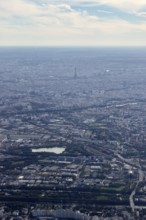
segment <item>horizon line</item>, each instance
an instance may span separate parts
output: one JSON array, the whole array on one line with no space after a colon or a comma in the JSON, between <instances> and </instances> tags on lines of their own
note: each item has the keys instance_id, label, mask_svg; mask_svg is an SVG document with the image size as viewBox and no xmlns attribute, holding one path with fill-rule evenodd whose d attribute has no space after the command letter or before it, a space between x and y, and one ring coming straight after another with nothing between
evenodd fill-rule
<instances>
[{"instance_id":1,"label":"horizon line","mask_svg":"<svg viewBox=\"0 0 146 220\"><path fill-rule=\"evenodd\" d=\"M143 48L141 47L145 48L146 46L146 45L0 45L1 48L4 47L2 48L7 47L21 47L26 48L24 47L28 48L27 47L39 48L37 47L42 48L106 48L104 47L108 48L107 47L111 48L111 47L115 48L119 47L122 48L126 47L124 48L132 48L136 47L136 48L140 47Z\"/></svg>"}]
</instances>

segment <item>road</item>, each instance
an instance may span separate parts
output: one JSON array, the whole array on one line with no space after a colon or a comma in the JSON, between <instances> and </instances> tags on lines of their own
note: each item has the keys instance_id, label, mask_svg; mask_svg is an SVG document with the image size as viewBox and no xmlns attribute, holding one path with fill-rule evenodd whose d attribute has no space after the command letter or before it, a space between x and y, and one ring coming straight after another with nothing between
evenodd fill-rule
<instances>
[{"instance_id":1,"label":"road","mask_svg":"<svg viewBox=\"0 0 146 220\"><path fill-rule=\"evenodd\" d=\"M142 182L144 179L144 174L141 167L140 163L138 161L138 164L136 164L132 163L129 159L126 159L119 154L118 153L114 155L116 156L120 159L125 163L131 165L133 167L138 168L138 179L134 188L129 197L129 201L132 212L135 213L135 207L134 198L135 194L140 182Z\"/></svg>"},{"instance_id":2,"label":"road","mask_svg":"<svg viewBox=\"0 0 146 220\"><path fill-rule=\"evenodd\" d=\"M135 187L132 192L129 198L130 206L133 213L135 212L135 208L134 199L135 194L140 182L142 182L144 179L144 174L142 170L140 165L139 164L138 175L139 175L137 183L136 183Z\"/></svg>"}]
</instances>

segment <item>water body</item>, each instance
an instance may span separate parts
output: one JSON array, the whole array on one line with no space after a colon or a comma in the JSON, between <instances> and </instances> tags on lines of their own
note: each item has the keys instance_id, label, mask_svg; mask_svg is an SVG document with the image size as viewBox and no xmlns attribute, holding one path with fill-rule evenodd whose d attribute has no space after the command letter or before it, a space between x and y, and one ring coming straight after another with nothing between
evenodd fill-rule
<instances>
[{"instance_id":1,"label":"water body","mask_svg":"<svg viewBox=\"0 0 146 220\"><path fill-rule=\"evenodd\" d=\"M65 148L61 147L63 148L56 147L52 147L54 148L44 148L32 149L32 152L36 153L41 152L47 152L51 153L60 154L64 152L65 150Z\"/></svg>"}]
</instances>

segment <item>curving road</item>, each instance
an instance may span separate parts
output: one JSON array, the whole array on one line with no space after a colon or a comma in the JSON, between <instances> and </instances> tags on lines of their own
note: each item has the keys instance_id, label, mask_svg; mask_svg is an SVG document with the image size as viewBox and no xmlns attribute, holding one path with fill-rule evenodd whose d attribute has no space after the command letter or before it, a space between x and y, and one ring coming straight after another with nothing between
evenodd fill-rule
<instances>
[{"instance_id":1,"label":"curving road","mask_svg":"<svg viewBox=\"0 0 146 220\"><path fill-rule=\"evenodd\" d=\"M138 164L134 164L130 161L127 159L126 159L119 154L118 153L114 155L116 156L125 163L126 163L134 167L138 168L138 179L134 188L129 197L129 201L132 212L135 213L135 207L134 198L137 188L139 185L139 183L143 181L144 179L144 174L142 170L141 166L138 162Z\"/></svg>"},{"instance_id":2,"label":"curving road","mask_svg":"<svg viewBox=\"0 0 146 220\"><path fill-rule=\"evenodd\" d=\"M138 186L140 182L142 182L144 179L144 174L142 170L140 164L139 166L138 173L139 175L138 180L135 186L135 187L132 192L129 198L130 206L133 213L135 212L135 210L134 197Z\"/></svg>"}]
</instances>

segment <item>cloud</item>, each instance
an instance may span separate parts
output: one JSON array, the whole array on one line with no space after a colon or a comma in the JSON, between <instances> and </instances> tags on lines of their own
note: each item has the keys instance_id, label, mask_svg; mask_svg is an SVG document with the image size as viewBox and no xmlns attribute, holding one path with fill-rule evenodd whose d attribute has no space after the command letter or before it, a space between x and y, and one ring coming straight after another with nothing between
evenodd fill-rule
<instances>
[{"instance_id":1,"label":"cloud","mask_svg":"<svg viewBox=\"0 0 146 220\"><path fill-rule=\"evenodd\" d=\"M90 4L93 3L104 5L109 5L116 8L127 11L137 11L141 9L146 6L146 1L144 0L92 0ZM89 0L74 0L74 2L79 3L83 2L85 3L89 3Z\"/></svg>"},{"instance_id":2,"label":"cloud","mask_svg":"<svg viewBox=\"0 0 146 220\"><path fill-rule=\"evenodd\" d=\"M137 16L142 17L146 17L146 11L142 11L135 13Z\"/></svg>"},{"instance_id":3,"label":"cloud","mask_svg":"<svg viewBox=\"0 0 146 220\"><path fill-rule=\"evenodd\" d=\"M139 10L144 7L145 7L146 3L145 0L117 0L119 1L115 0L103 0L99 2L103 2L105 4L109 4L122 10L131 11L135 11Z\"/></svg>"},{"instance_id":4,"label":"cloud","mask_svg":"<svg viewBox=\"0 0 146 220\"><path fill-rule=\"evenodd\" d=\"M105 10L104 10L98 9L100 10L96 10L101 13L112 14L113 12Z\"/></svg>"},{"instance_id":5,"label":"cloud","mask_svg":"<svg viewBox=\"0 0 146 220\"><path fill-rule=\"evenodd\" d=\"M146 44L145 40L146 34L146 25L144 21L137 23L131 22L123 18L114 15L115 12L111 10L97 9L97 14L89 12L87 7L98 5L110 5L112 7L130 12L132 10L136 17L145 17L145 12L141 11L144 6L144 1L142 0L137 1L133 0L125 1L127 0L93 0L89 2L85 0L63 1L43 0L6 0L0 2L0 44L21 45L93 45L102 45L135 44ZM79 4L87 2L86 9L81 8ZM105 13L105 17L99 15Z\"/></svg>"}]
</instances>

